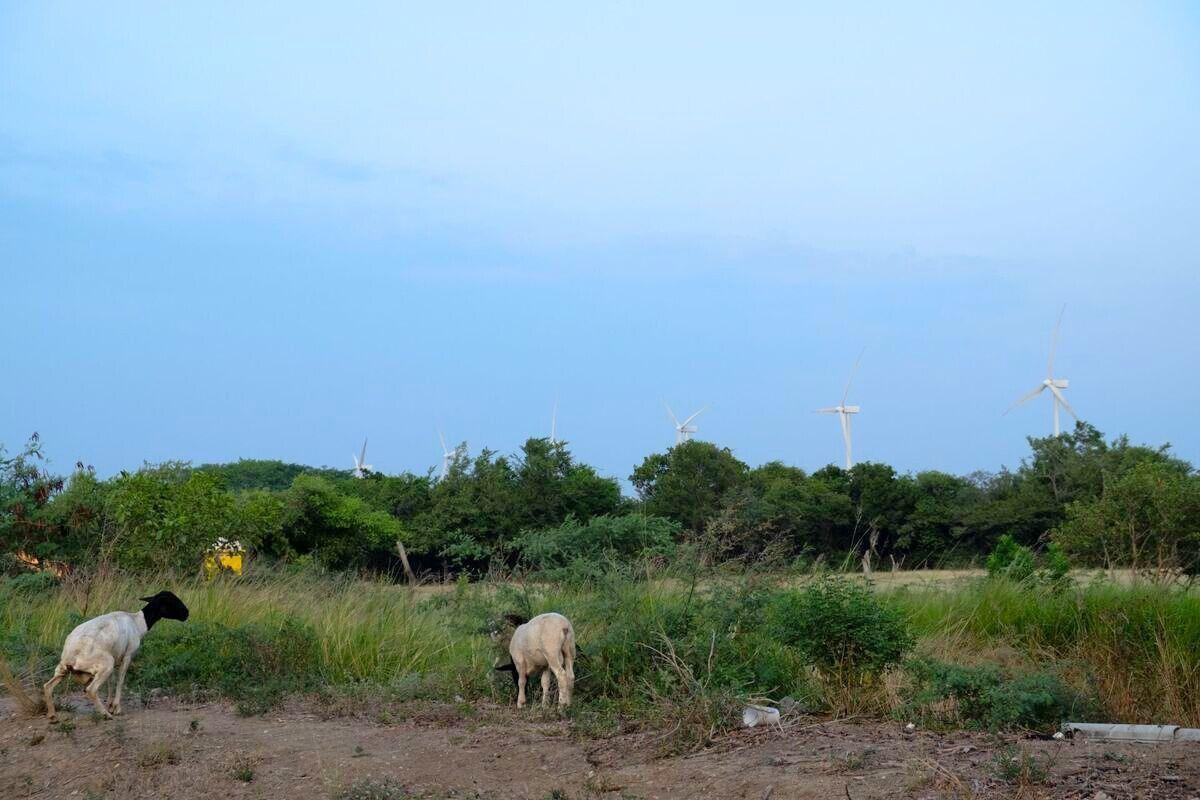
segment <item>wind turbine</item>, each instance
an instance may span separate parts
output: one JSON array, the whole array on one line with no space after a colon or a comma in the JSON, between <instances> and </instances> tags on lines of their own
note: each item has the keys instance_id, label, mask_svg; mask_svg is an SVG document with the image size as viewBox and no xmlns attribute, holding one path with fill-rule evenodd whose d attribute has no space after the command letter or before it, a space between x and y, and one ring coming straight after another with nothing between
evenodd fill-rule
<instances>
[{"instance_id":1,"label":"wind turbine","mask_svg":"<svg viewBox=\"0 0 1200 800\"><path fill-rule=\"evenodd\" d=\"M1047 389L1051 392L1053 411L1053 436L1060 436L1060 406L1078 421L1077 416L1067 401L1061 390L1068 388L1070 380L1053 377L1055 356L1061 321L1066 308L1064 304L1052 334L1052 339L1048 362L1046 378L1036 387L1018 400L1004 412L1005 415L1017 407L1029 401Z\"/></svg>"},{"instance_id":2,"label":"wind turbine","mask_svg":"<svg viewBox=\"0 0 1200 800\"><path fill-rule=\"evenodd\" d=\"M701 409L693 414L681 423L675 415L668 404L664 400L664 405L670 416L676 431L676 446L690 440L692 434L697 432L698 428L690 423L694 420L702 413L707 410L707 406Z\"/></svg>"},{"instance_id":3,"label":"wind turbine","mask_svg":"<svg viewBox=\"0 0 1200 800\"><path fill-rule=\"evenodd\" d=\"M558 401L556 397L553 405L552 414L552 420L551 431L549 439L549 444L554 445L558 443L556 437L556 422Z\"/></svg>"},{"instance_id":4,"label":"wind turbine","mask_svg":"<svg viewBox=\"0 0 1200 800\"><path fill-rule=\"evenodd\" d=\"M443 451L442 466L440 477L443 479L447 477L450 470L450 466L455 455L455 451L448 449L443 434L439 426L438 433Z\"/></svg>"},{"instance_id":5,"label":"wind turbine","mask_svg":"<svg viewBox=\"0 0 1200 800\"><path fill-rule=\"evenodd\" d=\"M365 478L368 472L374 468L370 465L365 463L365 453L367 444L367 440L365 437L362 450L360 455L352 455L355 465L352 473L355 478Z\"/></svg>"},{"instance_id":6,"label":"wind turbine","mask_svg":"<svg viewBox=\"0 0 1200 800\"><path fill-rule=\"evenodd\" d=\"M818 409L816 413L838 414L842 430L845 448L845 461L846 469L850 471L852 464L851 415L860 413L860 405L847 405L848 392L852 381L861 360L862 352L859 356L855 363L845 388L841 404L837 406Z\"/></svg>"}]
</instances>

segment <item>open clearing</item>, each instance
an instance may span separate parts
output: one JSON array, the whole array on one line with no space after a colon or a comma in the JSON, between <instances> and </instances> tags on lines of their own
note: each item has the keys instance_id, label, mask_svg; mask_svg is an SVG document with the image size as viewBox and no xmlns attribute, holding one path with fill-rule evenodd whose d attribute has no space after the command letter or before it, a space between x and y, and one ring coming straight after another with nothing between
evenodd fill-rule
<instances>
[{"instance_id":1,"label":"open clearing","mask_svg":"<svg viewBox=\"0 0 1200 800\"><path fill-rule=\"evenodd\" d=\"M64 725L50 727L45 719L18 718L10 700L0 702L0 798L277 798L326 800L357 780L391 778L417 797L544 798L918 798L1090 798L1094 797L1185 798L1200 795L1200 752L1195 745L1119 745L1101 742L1003 739L980 733L905 733L897 723L795 719L783 730L742 730L719 738L711 748L688 755L663 756L654 732L628 732L606 738L573 736L570 724L548 713L487 706L409 704L382 711L335 709L294 700L277 712L261 717L239 717L224 703L192 705L164 698L145 707L132 698L124 718L99 723L86 713L81 695L63 697ZM999 765L1014 752L1024 752L1047 771L1041 782L1027 783L1011 773L1006 780Z\"/></svg>"}]
</instances>

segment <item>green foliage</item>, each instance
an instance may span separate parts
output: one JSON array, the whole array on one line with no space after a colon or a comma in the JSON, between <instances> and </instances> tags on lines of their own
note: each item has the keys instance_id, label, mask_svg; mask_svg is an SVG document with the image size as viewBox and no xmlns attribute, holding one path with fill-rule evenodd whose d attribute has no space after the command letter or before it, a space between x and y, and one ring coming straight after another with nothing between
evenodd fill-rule
<instances>
[{"instance_id":1,"label":"green foliage","mask_svg":"<svg viewBox=\"0 0 1200 800\"><path fill-rule=\"evenodd\" d=\"M345 471L315 468L273 460L240 459L234 463L201 465L195 469L214 475L219 479L222 485L230 491L259 490L282 492L289 488L295 479L302 474L313 474L330 479L347 476Z\"/></svg>"},{"instance_id":2,"label":"green foliage","mask_svg":"<svg viewBox=\"0 0 1200 800\"><path fill-rule=\"evenodd\" d=\"M130 686L143 689L158 687L182 694L215 692L234 699L241 714L262 713L275 705L288 693L310 690L319 684L319 645L315 631L294 619L286 619L276 625L258 624L230 627L203 621L190 621L147 637L139 651L137 669L130 671Z\"/></svg>"},{"instance_id":3,"label":"green foliage","mask_svg":"<svg viewBox=\"0 0 1200 800\"><path fill-rule=\"evenodd\" d=\"M1008 534L1001 536L992 552L987 558L986 565L989 576L1010 579L1016 581L1023 581L1032 577L1035 569L1035 560L1031 549L1019 544Z\"/></svg>"},{"instance_id":4,"label":"green foliage","mask_svg":"<svg viewBox=\"0 0 1200 800\"><path fill-rule=\"evenodd\" d=\"M579 560L602 564L606 562L621 562L639 558L671 555L680 529L679 524L665 518L639 514L620 516L596 516L582 524L572 515L557 527L524 531L509 543L509 548L516 554L519 564L532 570L545 572L563 568Z\"/></svg>"},{"instance_id":5,"label":"green foliage","mask_svg":"<svg viewBox=\"0 0 1200 800\"><path fill-rule=\"evenodd\" d=\"M1200 574L1200 477L1183 468L1176 462L1163 459L1139 461L1125 472L1106 481L1098 497L1073 500L1067 507L1065 521L1055 533L1055 540L1068 552L1084 560L1166 574L1178 571L1188 575Z\"/></svg>"},{"instance_id":6,"label":"green foliage","mask_svg":"<svg viewBox=\"0 0 1200 800\"><path fill-rule=\"evenodd\" d=\"M908 667L916 688L912 702L913 710L924 718L938 723L994 730L1024 729L1051 732L1064 720L1086 718L1092 705L1069 688L1058 676L1044 672L1010 675L996 665L966 666L927 660L915 662Z\"/></svg>"},{"instance_id":7,"label":"green foliage","mask_svg":"<svg viewBox=\"0 0 1200 800\"><path fill-rule=\"evenodd\" d=\"M690 531L701 532L707 520L716 513L725 494L743 480L749 468L728 450L709 443L693 440L677 445L666 453L648 456L629 478L643 501L647 512L674 520Z\"/></svg>"},{"instance_id":8,"label":"green foliage","mask_svg":"<svg viewBox=\"0 0 1200 800\"><path fill-rule=\"evenodd\" d=\"M362 499L341 494L333 483L323 477L300 475L285 495L283 525L286 530L290 548L300 554L311 554L328 568L343 569L362 565L373 555L390 552L397 541L404 538L404 530L400 522L385 512L372 509Z\"/></svg>"},{"instance_id":9,"label":"green foliage","mask_svg":"<svg viewBox=\"0 0 1200 800\"><path fill-rule=\"evenodd\" d=\"M785 593L776 599L768 609L769 628L780 642L794 646L825 674L862 678L876 675L885 669L901 662L914 645L914 638L899 610L887 604L866 585L839 577L822 577L803 589Z\"/></svg>"},{"instance_id":10,"label":"green foliage","mask_svg":"<svg viewBox=\"0 0 1200 800\"><path fill-rule=\"evenodd\" d=\"M184 464L167 464L114 478L105 513L112 523L114 534L108 545L119 564L128 569L143 571L160 571L172 569L191 571L198 569L204 553L218 537L237 538L234 498L222 489L219 479L210 474L189 471Z\"/></svg>"}]
</instances>

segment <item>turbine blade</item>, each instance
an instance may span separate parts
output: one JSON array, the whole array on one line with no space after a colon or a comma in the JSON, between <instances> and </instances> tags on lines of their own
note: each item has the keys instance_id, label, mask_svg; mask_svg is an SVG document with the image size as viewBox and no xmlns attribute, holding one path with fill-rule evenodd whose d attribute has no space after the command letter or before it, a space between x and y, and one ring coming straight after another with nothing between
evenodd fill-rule
<instances>
[{"instance_id":1,"label":"turbine blade","mask_svg":"<svg viewBox=\"0 0 1200 800\"><path fill-rule=\"evenodd\" d=\"M865 346L864 346L855 362L846 385L843 396L842 405L845 406L850 386L859 366L862 356L865 351Z\"/></svg>"},{"instance_id":2,"label":"turbine blade","mask_svg":"<svg viewBox=\"0 0 1200 800\"><path fill-rule=\"evenodd\" d=\"M1057 387L1050 385L1050 389L1054 396L1054 397L1071 416L1077 420L1079 419L1068 402L1065 397Z\"/></svg>"},{"instance_id":3,"label":"turbine blade","mask_svg":"<svg viewBox=\"0 0 1200 800\"><path fill-rule=\"evenodd\" d=\"M1052 379L1053 375L1053 368L1060 327L1063 316L1065 312L1066 305L1065 302L1060 310L1059 316L1053 331L1051 345L1048 362L1047 377Z\"/></svg>"},{"instance_id":4,"label":"turbine blade","mask_svg":"<svg viewBox=\"0 0 1200 800\"><path fill-rule=\"evenodd\" d=\"M812 413L838 413L839 409L836 407L828 407L824 408L817 409Z\"/></svg>"},{"instance_id":5,"label":"turbine blade","mask_svg":"<svg viewBox=\"0 0 1200 800\"><path fill-rule=\"evenodd\" d=\"M843 434L845 449L847 470L851 465L851 443L850 420L849 415L842 413L840 417Z\"/></svg>"},{"instance_id":6,"label":"turbine blade","mask_svg":"<svg viewBox=\"0 0 1200 800\"><path fill-rule=\"evenodd\" d=\"M1034 398L1046 388L1046 384L1039 384L1036 388L1020 398L1004 411L1002 415L1007 415L1010 411Z\"/></svg>"},{"instance_id":7,"label":"turbine blade","mask_svg":"<svg viewBox=\"0 0 1200 800\"><path fill-rule=\"evenodd\" d=\"M674 414L669 405L664 399L663 403L673 423L677 427L681 426L677 418Z\"/></svg>"},{"instance_id":8,"label":"turbine blade","mask_svg":"<svg viewBox=\"0 0 1200 800\"><path fill-rule=\"evenodd\" d=\"M364 442L361 453L360 459L360 463L365 461L365 454L367 446L367 438L364 438Z\"/></svg>"},{"instance_id":9,"label":"turbine blade","mask_svg":"<svg viewBox=\"0 0 1200 800\"><path fill-rule=\"evenodd\" d=\"M439 438L444 454L448 452L446 444L443 433L439 426L438 431Z\"/></svg>"},{"instance_id":10,"label":"turbine blade","mask_svg":"<svg viewBox=\"0 0 1200 800\"><path fill-rule=\"evenodd\" d=\"M705 406L685 420L682 424L686 426L693 420L709 408Z\"/></svg>"}]
</instances>

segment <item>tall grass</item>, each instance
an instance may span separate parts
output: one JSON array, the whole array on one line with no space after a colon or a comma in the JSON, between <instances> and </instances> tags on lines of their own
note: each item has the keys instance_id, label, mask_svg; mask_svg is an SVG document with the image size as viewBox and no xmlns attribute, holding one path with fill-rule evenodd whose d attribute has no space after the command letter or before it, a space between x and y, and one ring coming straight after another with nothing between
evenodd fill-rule
<instances>
[{"instance_id":1,"label":"tall grass","mask_svg":"<svg viewBox=\"0 0 1200 800\"><path fill-rule=\"evenodd\" d=\"M109 610L139 608L138 597L169 585L192 609L189 623L163 622L146 639L130 674L131 687L235 693L219 674L231 671L272 687L268 697L252 697L247 710L257 710L282 693L334 686L390 686L417 679L434 695L510 701L508 685L494 679L491 668L503 651L489 635L503 612L562 611L574 621L581 652L577 697L583 707L654 720L702 710L704 737L733 722L734 700L778 700L787 694L817 708L833 700L800 653L780 643L766 621L765 608L788 589L765 577L710 579L700 587L687 580L641 581L617 574L582 583L482 583L432 593L367 579L306 574L265 574L237 579L137 579L109 573L54 586L0 579L0 649L17 669L47 675L69 629L85 618ZM900 610L916 637L919 656L965 665L996 663L1016 673L1052 672L1092 699L1096 716L1107 720L1200 725L1200 597L1179 588L1102 583L1055 588L979 579L947 587L911 586L879 590L882 599ZM899 713L911 674L903 667L892 671L887 690L871 701L876 714ZM304 680L274 676L291 671L303 672Z\"/></svg>"}]
</instances>

